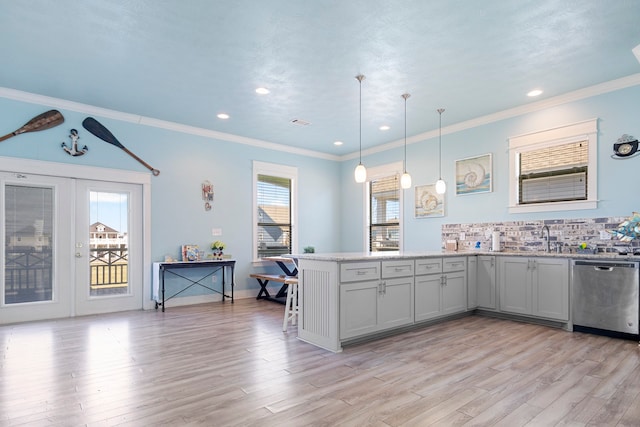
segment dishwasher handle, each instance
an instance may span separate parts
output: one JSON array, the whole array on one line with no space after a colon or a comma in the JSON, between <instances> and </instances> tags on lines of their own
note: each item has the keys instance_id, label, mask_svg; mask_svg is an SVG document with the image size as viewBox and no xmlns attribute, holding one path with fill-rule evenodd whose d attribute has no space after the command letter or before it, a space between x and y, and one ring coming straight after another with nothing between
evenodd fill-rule
<instances>
[{"instance_id":1,"label":"dishwasher handle","mask_svg":"<svg viewBox=\"0 0 640 427\"><path fill-rule=\"evenodd\" d=\"M614 267L610 266L593 266L594 269L598 271L606 271L610 272L613 271Z\"/></svg>"}]
</instances>

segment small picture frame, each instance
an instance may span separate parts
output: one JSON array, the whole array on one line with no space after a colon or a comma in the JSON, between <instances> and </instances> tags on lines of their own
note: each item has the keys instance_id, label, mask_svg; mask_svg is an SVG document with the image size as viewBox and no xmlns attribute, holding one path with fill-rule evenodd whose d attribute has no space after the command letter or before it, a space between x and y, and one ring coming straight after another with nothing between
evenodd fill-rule
<instances>
[{"instance_id":1,"label":"small picture frame","mask_svg":"<svg viewBox=\"0 0 640 427\"><path fill-rule=\"evenodd\" d=\"M430 185L415 186L415 218L422 218L443 217L445 210L445 203L444 194L438 194L435 189L435 184L428 184Z\"/></svg>"},{"instance_id":2,"label":"small picture frame","mask_svg":"<svg viewBox=\"0 0 640 427\"><path fill-rule=\"evenodd\" d=\"M456 195L465 195L492 192L492 153L488 154L457 160L455 169L456 173Z\"/></svg>"}]
</instances>

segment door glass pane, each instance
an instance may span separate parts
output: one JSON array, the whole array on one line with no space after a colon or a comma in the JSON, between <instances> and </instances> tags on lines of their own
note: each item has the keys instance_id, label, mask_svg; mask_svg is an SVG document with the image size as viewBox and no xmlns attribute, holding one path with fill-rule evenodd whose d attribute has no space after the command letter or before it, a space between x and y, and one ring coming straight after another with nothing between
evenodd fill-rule
<instances>
[{"instance_id":1,"label":"door glass pane","mask_svg":"<svg viewBox=\"0 0 640 427\"><path fill-rule=\"evenodd\" d=\"M11 304L48 301L53 299L52 249L53 227L53 189L44 187L9 185L5 186L5 237L4 304Z\"/></svg>"},{"instance_id":2,"label":"door glass pane","mask_svg":"<svg viewBox=\"0 0 640 427\"><path fill-rule=\"evenodd\" d=\"M90 258L90 296L103 296L123 294L129 294L128 255L128 222L129 200L127 193L102 192L90 191L90 224L89 228Z\"/></svg>"}]
</instances>

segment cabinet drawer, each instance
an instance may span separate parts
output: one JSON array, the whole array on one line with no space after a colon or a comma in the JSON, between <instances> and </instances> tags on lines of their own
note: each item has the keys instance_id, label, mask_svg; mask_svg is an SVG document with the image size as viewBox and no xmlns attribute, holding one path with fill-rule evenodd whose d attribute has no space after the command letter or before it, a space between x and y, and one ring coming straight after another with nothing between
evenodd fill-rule
<instances>
[{"instance_id":1,"label":"cabinet drawer","mask_svg":"<svg viewBox=\"0 0 640 427\"><path fill-rule=\"evenodd\" d=\"M380 271L380 262L365 262L361 263L344 263L340 265L340 282L351 282L380 279L381 276Z\"/></svg>"},{"instance_id":2,"label":"cabinet drawer","mask_svg":"<svg viewBox=\"0 0 640 427\"><path fill-rule=\"evenodd\" d=\"M423 259L419 259L415 260L415 274L418 275L438 273L442 273L442 258L427 258Z\"/></svg>"},{"instance_id":3,"label":"cabinet drawer","mask_svg":"<svg viewBox=\"0 0 640 427\"><path fill-rule=\"evenodd\" d=\"M405 277L414 275L414 260L402 260L400 261L382 261L382 278L386 278Z\"/></svg>"},{"instance_id":4,"label":"cabinet drawer","mask_svg":"<svg viewBox=\"0 0 640 427\"><path fill-rule=\"evenodd\" d=\"M462 271L466 270L466 257L453 257L449 258L445 258L443 261L443 271L445 272Z\"/></svg>"}]
</instances>

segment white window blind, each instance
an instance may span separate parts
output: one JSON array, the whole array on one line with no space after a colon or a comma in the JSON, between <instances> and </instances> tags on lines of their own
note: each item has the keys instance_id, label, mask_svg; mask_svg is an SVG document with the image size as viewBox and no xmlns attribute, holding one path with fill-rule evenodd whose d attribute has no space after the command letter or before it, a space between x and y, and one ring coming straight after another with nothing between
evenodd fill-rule
<instances>
[{"instance_id":1,"label":"white window blind","mask_svg":"<svg viewBox=\"0 0 640 427\"><path fill-rule=\"evenodd\" d=\"M377 179L375 179L369 182L370 206L370 226L369 235L370 251L395 251L399 250L400 212L400 188L398 174Z\"/></svg>"},{"instance_id":2,"label":"white window blind","mask_svg":"<svg viewBox=\"0 0 640 427\"><path fill-rule=\"evenodd\" d=\"M258 257L274 256L291 253L291 233L292 229L291 212L291 195L292 183L291 179L282 177L258 174L257 179L257 239Z\"/></svg>"},{"instance_id":3,"label":"white window blind","mask_svg":"<svg viewBox=\"0 0 640 427\"><path fill-rule=\"evenodd\" d=\"M588 195L587 181L588 165L588 140L559 144L520 153L519 198L519 204L544 203L562 201L586 200Z\"/></svg>"}]
</instances>

